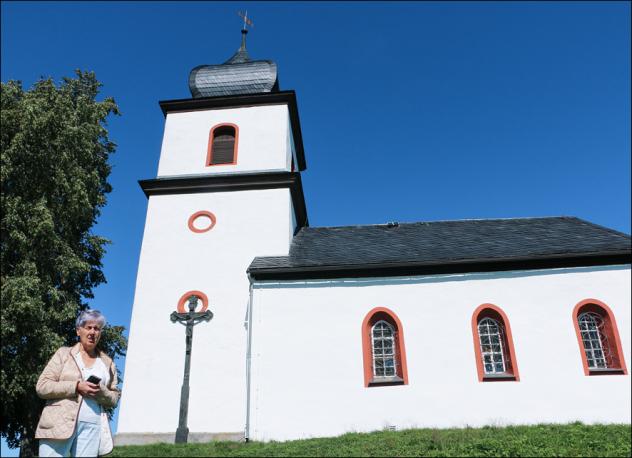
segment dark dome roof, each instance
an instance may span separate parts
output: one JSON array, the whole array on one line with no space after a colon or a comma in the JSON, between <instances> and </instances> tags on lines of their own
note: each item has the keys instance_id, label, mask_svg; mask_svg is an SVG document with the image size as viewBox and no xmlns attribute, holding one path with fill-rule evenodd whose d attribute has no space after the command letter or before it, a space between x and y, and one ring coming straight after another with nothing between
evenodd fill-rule
<instances>
[{"instance_id":1,"label":"dark dome roof","mask_svg":"<svg viewBox=\"0 0 632 458\"><path fill-rule=\"evenodd\" d=\"M193 98L205 97L250 94L278 91L277 65L269 60L250 60L245 44L246 30L242 30L242 44L236 53L225 63L217 65L200 65L191 70L189 77L189 87Z\"/></svg>"}]
</instances>

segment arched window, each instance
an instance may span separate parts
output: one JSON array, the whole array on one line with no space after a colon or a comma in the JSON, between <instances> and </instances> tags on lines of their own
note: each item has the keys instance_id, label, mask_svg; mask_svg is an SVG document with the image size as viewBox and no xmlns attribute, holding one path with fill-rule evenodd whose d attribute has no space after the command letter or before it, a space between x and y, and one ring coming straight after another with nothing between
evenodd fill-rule
<instances>
[{"instance_id":1,"label":"arched window","mask_svg":"<svg viewBox=\"0 0 632 458\"><path fill-rule=\"evenodd\" d=\"M372 355L373 377L391 377L396 376L397 357L395 353L395 327L382 319L372 326L371 334L372 344Z\"/></svg>"},{"instance_id":2,"label":"arched window","mask_svg":"<svg viewBox=\"0 0 632 458\"><path fill-rule=\"evenodd\" d=\"M479 381L518 381L519 377L510 325L506 316L500 308L492 304L483 304L476 309L472 318L472 325L477 369Z\"/></svg>"},{"instance_id":3,"label":"arched window","mask_svg":"<svg viewBox=\"0 0 632 458\"><path fill-rule=\"evenodd\" d=\"M627 370L625 364L620 340L614 316L607 305L595 299L582 300L573 310L573 319L582 358L585 375L627 374Z\"/></svg>"},{"instance_id":4,"label":"arched window","mask_svg":"<svg viewBox=\"0 0 632 458\"><path fill-rule=\"evenodd\" d=\"M408 380L403 331L401 323L395 314L387 308L379 307L370 311L365 318L362 325L362 332L364 375L365 386L376 386L408 384Z\"/></svg>"},{"instance_id":5,"label":"arched window","mask_svg":"<svg viewBox=\"0 0 632 458\"><path fill-rule=\"evenodd\" d=\"M479 321L478 325L479 339L483 364L483 370L486 375L495 374L506 374L509 362L507 359L506 340L504 326L498 321L488 317Z\"/></svg>"},{"instance_id":6,"label":"arched window","mask_svg":"<svg viewBox=\"0 0 632 458\"><path fill-rule=\"evenodd\" d=\"M207 157L207 166L218 165L234 165L237 161L237 151L238 127L233 124L221 124L212 128L209 135L209 139Z\"/></svg>"}]
</instances>

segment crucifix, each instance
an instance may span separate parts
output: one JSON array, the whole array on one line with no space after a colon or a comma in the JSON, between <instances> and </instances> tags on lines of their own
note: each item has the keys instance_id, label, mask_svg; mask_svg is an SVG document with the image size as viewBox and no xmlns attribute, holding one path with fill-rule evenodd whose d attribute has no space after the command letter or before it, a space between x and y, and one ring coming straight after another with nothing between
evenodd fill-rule
<instances>
[{"instance_id":1,"label":"crucifix","mask_svg":"<svg viewBox=\"0 0 632 458\"><path fill-rule=\"evenodd\" d=\"M175 437L175 443L187 443L189 430L187 425L189 394L189 384L190 362L192 347L193 327L202 321L210 321L214 314L204 306L200 312L195 312L196 307L199 299L197 295L193 295L188 298L188 312L180 311L171 313L170 318L173 323L178 322L186 326L186 347L184 373L184 377L181 392L179 422Z\"/></svg>"}]
</instances>

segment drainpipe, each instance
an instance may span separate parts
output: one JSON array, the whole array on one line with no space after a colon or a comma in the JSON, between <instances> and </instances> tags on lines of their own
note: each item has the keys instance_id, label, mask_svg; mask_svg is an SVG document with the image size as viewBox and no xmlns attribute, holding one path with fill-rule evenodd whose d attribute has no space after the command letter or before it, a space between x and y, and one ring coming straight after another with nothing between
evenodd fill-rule
<instances>
[{"instance_id":1,"label":"drainpipe","mask_svg":"<svg viewBox=\"0 0 632 458\"><path fill-rule=\"evenodd\" d=\"M250 274L248 274L249 282L249 296L246 325L247 327L247 341L246 364L246 413L244 437L246 442L249 442L250 436L250 398L251 388L250 390L251 382L251 353L252 331L253 318L252 317L253 291L253 280Z\"/></svg>"}]
</instances>

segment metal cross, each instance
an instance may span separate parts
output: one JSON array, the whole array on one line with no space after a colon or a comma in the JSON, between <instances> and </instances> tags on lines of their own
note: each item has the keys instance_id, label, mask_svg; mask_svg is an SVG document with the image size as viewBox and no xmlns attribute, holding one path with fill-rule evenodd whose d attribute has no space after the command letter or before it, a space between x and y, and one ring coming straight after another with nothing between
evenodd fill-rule
<instances>
[{"instance_id":1,"label":"metal cross","mask_svg":"<svg viewBox=\"0 0 632 458\"><path fill-rule=\"evenodd\" d=\"M239 11L236 13L242 18L244 22L242 30L247 30L246 27L248 25L252 27L254 27L254 25L252 21L247 17L247 9L245 12Z\"/></svg>"},{"instance_id":2,"label":"metal cross","mask_svg":"<svg viewBox=\"0 0 632 458\"><path fill-rule=\"evenodd\" d=\"M193 295L188 298L188 305L189 311L185 313L172 312L170 318L173 323L178 322L186 326L186 349L185 358L184 377L181 392L179 419L179 423L175 437L175 443L187 443L189 430L187 425L189 394L189 384L190 362L192 347L193 327L201 321L210 321L214 314L209 310L202 312L195 312L198 300L198 296Z\"/></svg>"}]
</instances>

